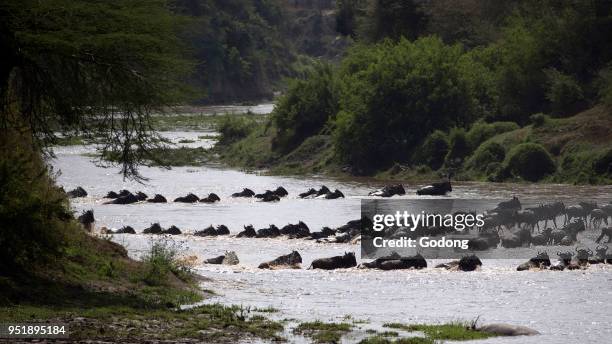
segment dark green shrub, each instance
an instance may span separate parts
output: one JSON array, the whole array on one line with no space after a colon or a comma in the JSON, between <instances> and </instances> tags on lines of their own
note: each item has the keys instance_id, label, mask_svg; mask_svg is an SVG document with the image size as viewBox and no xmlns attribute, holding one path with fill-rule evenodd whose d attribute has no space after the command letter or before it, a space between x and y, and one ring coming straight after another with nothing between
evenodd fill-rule
<instances>
[{"instance_id":1,"label":"dark green shrub","mask_svg":"<svg viewBox=\"0 0 612 344\"><path fill-rule=\"evenodd\" d=\"M415 161L413 163L425 164L435 170L439 169L443 164L446 156L449 150L449 145L447 137L445 133L437 129L426 138L423 144L415 155Z\"/></svg>"},{"instance_id":2,"label":"dark green shrub","mask_svg":"<svg viewBox=\"0 0 612 344\"><path fill-rule=\"evenodd\" d=\"M498 163L502 162L505 158L505 151L504 147L500 143L488 141L480 145L469 159L466 166L468 168L481 171L486 171L491 163Z\"/></svg>"},{"instance_id":3,"label":"dark green shrub","mask_svg":"<svg viewBox=\"0 0 612 344\"><path fill-rule=\"evenodd\" d=\"M548 120L548 116L542 113L536 113L538 114L534 114L529 117L530 121L533 125L535 128L543 126Z\"/></svg>"},{"instance_id":4,"label":"dark green shrub","mask_svg":"<svg viewBox=\"0 0 612 344\"><path fill-rule=\"evenodd\" d=\"M241 116L225 115L223 119L219 121L217 126L217 130L220 134L219 142L226 144L234 142L239 140L249 135L252 131L256 123L252 120L247 119Z\"/></svg>"},{"instance_id":5,"label":"dark green shrub","mask_svg":"<svg viewBox=\"0 0 612 344\"><path fill-rule=\"evenodd\" d=\"M150 285L164 285L168 280L171 273L179 278L187 281L191 275L191 267L184 261L180 259L182 249L180 245L173 241L167 238L163 238L158 240L152 240L150 248L141 259L145 265L145 272L144 281Z\"/></svg>"},{"instance_id":6,"label":"dark green shrub","mask_svg":"<svg viewBox=\"0 0 612 344\"><path fill-rule=\"evenodd\" d=\"M552 113L556 115L563 115L571 112L575 109L577 104L582 101L584 97L582 89L576 80L571 76L562 73L554 69L549 69L546 71L547 83L546 97L550 104Z\"/></svg>"},{"instance_id":7,"label":"dark green shrub","mask_svg":"<svg viewBox=\"0 0 612 344\"><path fill-rule=\"evenodd\" d=\"M514 122L499 122L487 123L479 121L479 122L474 123L466 135L469 144L471 149L475 149L480 146L483 142L496 135L506 132L512 131L520 128L518 124Z\"/></svg>"},{"instance_id":8,"label":"dark green shrub","mask_svg":"<svg viewBox=\"0 0 612 344\"><path fill-rule=\"evenodd\" d=\"M452 167L458 166L462 163L464 159L471 151L466 137L466 133L465 129L461 128L452 128L449 134L449 150L445 158L445 162L447 166Z\"/></svg>"},{"instance_id":9,"label":"dark green shrub","mask_svg":"<svg viewBox=\"0 0 612 344\"><path fill-rule=\"evenodd\" d=\"M537 181L541 179L545 176L554 173L556 169L555 163L550 155L542 145L531 143L524 143L516 146L511 149L507 156L505 167L510 173L529 181Z\"/></svg>"},{"instance_id":10,"label":"dark green shrub","mask_svg":"<svg viewBox=\"0 0 612 344\"><path fill-rule=\"evenodd\" d=\"M593 169L596 173L601 174L608 174L612 173L612 149L608 149L607 152L600 154L600 156L596 158L594 162L593 163Z\"/></svg>"},{"instance_id":11,"label":"dark green shrub","mask_svg":"<svg viewBox=\"0 0 612 344\"><path fill-rule=\"evenodd\" d=\"M289 87L288 91L278 102L272 114L272 119L277 128L277 132L274 141L274 147L284 151L289 151L297 146L307 138L320 132L329 119L334 116L338 110L338 103L333 72L329 65L319 65L303 80L294 80Z\"/></svg>"}]
</instances>

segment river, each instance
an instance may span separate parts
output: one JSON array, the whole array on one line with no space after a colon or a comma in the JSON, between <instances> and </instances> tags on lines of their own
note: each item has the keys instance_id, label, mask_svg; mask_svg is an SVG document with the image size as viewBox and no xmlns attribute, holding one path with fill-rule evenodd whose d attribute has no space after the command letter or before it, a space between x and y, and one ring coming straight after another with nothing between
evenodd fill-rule
<instances>
[{"instance_id":1,"label":"river","mask_svg":"<svg viewBox=\"0 0 612 344\"><path fill-rule=\"evenodd\" d=\"M319 244L308 240L268 239L238 239L231 236L210 238L182 235L176 237L188 255L195 255L201 260L222 254L227 250L235 251L240 259L240 265L230 266L198 264L196 272L212 280L202 283L202 287L219 293L209 301L257 307L273 306L281 311L270 315L278 319L289 318L304 321L319 319L324 321L363 320L362 331L368 328L380 329L382 324L390 322L417 323L434 323L455 320L471 320L479 316L482 323L500 322L528 326L542 332L540 336L515 338L492 338L479 343L609 343L612 336L612 266L591 266L588 270L566 271L516 272L515 267L523 261L510 259L486 260L480 272L462 273L430 268L418 271L370 271L355 269L330 271L308 270L257 270L257 264L298 249L304 260L304 269L315 258L337 255L347 251L359 252L359 246L348 244ZM176 225L187 234L211 225L226 224L234 235L249 223L259 228L274 224L280 226L302 220L314 231L324 226L334 227L360 217L360 198L381 185L368 180L335 180L319 176L293 178L248 173L212 164L200 167L181 167L169 169L142 167L142 174L151 179L145 185L123 180L117 169L97 167L85 154L93 149L87 146L69 146L55 148L56 158L51 162L58 175L58 183L66 189L82 186L89 193L88 197L75 199L72 204L76 212L94 208L97 225L115 229L130 224L138 233L155 221L166 227ZM570 203L580 197L607 202L612 199L612 186L585 186L473 183L454 183L451 197L458 198L543 198L560 199ZM102 205L107 191L122 189L144 192L151 196L158 192L170 199L192 192L201 197L213 192L221 197L221 202L214 204L192 204L172 203L162 204ZM248 187L257 192L284 186L290 195L277 203L262 203L250 199L228 198L230 194ZM150 235L114 235L113 240L126 246L130 255L137 258L151 243ZM347 198L338 200L300 199L295 195L312 187L317 188L323 184L343 192ZM212 140L197 138L211 132L163 132L173 143L186 138L197 142L184 145L210 147ZM407 184L408 197L413 198L416 185ZM348 336L344 341L353 342L357 337ZM296 342L304 338L292 337Z\"/></svg>"}]
</instances>

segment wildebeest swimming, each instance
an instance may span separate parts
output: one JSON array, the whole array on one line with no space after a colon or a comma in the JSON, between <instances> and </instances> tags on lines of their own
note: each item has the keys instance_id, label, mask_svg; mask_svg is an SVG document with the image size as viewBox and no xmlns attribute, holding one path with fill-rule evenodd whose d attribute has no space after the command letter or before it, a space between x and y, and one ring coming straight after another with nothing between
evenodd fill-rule
<instances>
[{"instance_id":1,"label":"wildebeest swimming","mask_svg":"<svg viewBox=\"0 0 612 344\"><path fill-rule=\"evenodd\" d=\"M175 200L174 198L174 202L187 203L195 203L199 201L199 197L192 193L189 193L188 195L176 198Z\"/></svg>"},{"instance_id":2,"label":"wildebeest swimming","mask_svg":"<svg viewBox=\"0 0 612 344\"><path fill-rule=\"evenodd\" d=\"M329 193L328 192L325 196L325 199L334 199L343 198L345 197L343 193L340 190L336 189L334 190L336 191Z\"/></svg>"},{"instance_id":3,"label":"wildebeest swimming","mask_svg":"<svg viewBox=\"0 0 612 344\"><path fill-rule=\"evenodd\" d=\"M253 197L255 194L251 189L245 188L240 192L234 193L230 196L235 197Z\"/></svg>"},{"instance_id":4,"label":"wildebeest swimming","mask_svg":"<svg viewBox=\"0 0 612 344\"><path fill-rule=\"evenodd\" d=\"M115 193L109 196L117 196L110 201L103 203L106 204L116 204L123 205L135 203L146 200L149 197L144 193L139 191L135 194L133 194L127 190L123 190L118 194ZM106 198L112 198L108 197Z\"/></svg>"},{"instance_id":5,"label":"wildebeest swimming","mask_svg":"<svg viewBox=\"0 0 612 344\"><path fill-rule=\"evenodd\" d=\"M268 190L267 190L263 193L259 194L255 194L254 197L260 199L264 202L271 202L278 201L283 197L287 196L288 194L287 190L281 186L277 187L274 191Z\"/></svg>"},{"instance_id":6,"label":"wildebeest swimming","mask_svg":"<svg viewBox=\"0 0 612 344\"><path fill-rule=\"evenodd\" d=\"M211 225L210 226L200 231L196 231L193 235L198 236L213 236L228 235L231 233L230 232L227 226L223 225L218 225L216 228Z\"/></svg>"},{"instance_id":7,"label":"wildebeest swimming","mask_svg":"<svg viewBox=\"0 0 612 344\"><path fill-rule=\"evenodd\" d=\"M221 200L219 196L218 195L214 193L210 193L207 197L200 199L199 202L206 203L213 203L218 202Z\"/></svg>"},{"instance_id":8,"label":"wildebeest swimming","mask_svg":"<svg viewBox=\"0 0 612 344\"><path fill-rule=\"evenodd\" d=\"M348 268L355 267L357 264L354 252L350 252L340 256L336 256L328 258L322 258L314 260L311 265L311 269L321 269L330 270L342 268Z\"/></svg>"},{"instance_id":9,"label":"wildebeest swimming","mask_svg":"<svg viewBox=\"0 0 612 344\"><path fill-rule=\"evenodd\" d=\"M275 259L268 262L261 263L257 268L261 269L288 268L299 269L302 262L302 258L298 251L293 251L286 255L281 256Z\"/></svg>"},{"instance_id":10,"label":"wildebeest swimming","mask_svg":"<svg viewBox=\"0 0 612 344\"><path fill-rule=\"evenodd\" d=\"M418 254L414 256L406 257L401 256L395 252L387 256L375 259L374 261L367 263L362 263L363 267L384 270L412 269L422 269L427 267L427 263L425 259L422 255Z\"/></svg>"},{"instance_id":11,"label":"wildebeest swimming","mask_svg":"<svg viewBox=\"0 0 612 344\"><path fill-rule=\"evenodd\" d=\"M154 194L156 195L152 198L147 200L147 202L152 203L167 203L167 200L163 195L159 194Z\"/></svg>"},{"instance_id":12,"label":"wildebeest swimming","mask_svg":"<svg viewBox=\"0 0 612 344\"><path fill-rule=\"evenodd\" d=\"M452 174L448 173L447 180L439 182L433 183L430 185L421 188L416 191L417 195L426 195L441 196L445 195L450 192L452 192L452 188L451 181Z\"/></svg>"},{"instance_id":13,"label":"wildebeest swimming","mask_svg":"<svg viewBox=\"0 0 612 344\"><path fill-rule=\"evenodd\" d=\"M219 256L205 260L205 263L210 264L236 265L240 263L238 257L234 251L226 251L224 255Z\"/></svg>"},{"instance_id":14,"label":"wildebeest swimming","mask_svg":"<svg viewBox=\"0 0 612 344\"><path fill-rule=\"evenodd\" d=\"M244 230L237 235L238 239L239 238L245 237L252 238L256 237L257 233L252 225L246 225L248 226L244 226Z\"/></svg>"},{"instance_id":15,"label":"wildebeest swimming","mask_svg":"<svg viewBox=\"0 0 612 344\"><path fill-rule=\"evenodd\" d=\"M522 271L536 269L545 269L551 266L551 262L547 252L546 251L540 252L534 257L530 259L526 262L522 264L517 267L517 271Z\"/></svg>"},{"instance_id":16,"label":"wildebeest swimming","mask_svg":"<svg viewBox=\"0 0 612 344\"><path fill-rule=\"evenodd\" d=\"M78 198L85 197L88 195L87 192L81 187L79 186L74 189L66 193L69 198Z\"/></svg>"},{"instance_id":17,"label":"wildebeest swimming","mask_svg":"<svg viewBox=\"0 0 612 344\"><path fill-rule=\"evenodd\" d=\"M475 255L463 256L460 260L452 261L448 263L445 263L437 265L436 268L444 268L448 270L456 270L468 272L473 271L477 269L482 266L482 261Z\"/></svg>"},{"instance_id":18,"label":"wildebeest swimming","mask_svg":"<svg viewBox=\"0 0 612 344\"><path fill-rule=\"evenodd\" d=\"M289 236L291 238L302 238L306 237L310 235L310 231L308 226L303 222L301 221L300 220L298 224L290 224L283 226L280 230L280 234Z\"/></svg>"},{"instance_id":19,"label":"wildebeest swimming","mask_svg":"<svg viewBox=\"0 0 612 344\"><path fill-rule=\"evenodd\" d=\"M387 185L385 186L381 189L373 191L367 194L370 196L389 197L391 197L395 195L405 195L406 193L404 188L402 184L398 184L396 185Z\"/></svg>"},{"instance_id":20,"label":"wildebeest swimming","mask_svg":"<svg viewBox=\"0 0 612 344\"><path fill-rule=\"evenodd\" d=\"M318 191L316 189L312 188L305 192L299 194L300 199L301 198L316 197L325 195L331 192L327 186L323 185Z\"/></svg>"}]
</instances>

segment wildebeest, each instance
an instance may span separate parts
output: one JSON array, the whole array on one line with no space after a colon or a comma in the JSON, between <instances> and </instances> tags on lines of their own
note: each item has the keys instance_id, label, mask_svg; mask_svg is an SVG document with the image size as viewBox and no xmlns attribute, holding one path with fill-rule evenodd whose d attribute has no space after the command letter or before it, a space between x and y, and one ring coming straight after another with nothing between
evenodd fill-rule
<instances>
[{"instance_id":1,"label":"wildebeest","mask_svg":"<svg viewBox=\"0 0 612 344\"><path fill-rule=\"evenodd\" d=\"M606 227L601 229L601 233L599 237L597 238L595 242L599 244L602 240L603 238L607 236L607 240L606 243L610 243L612 240L612 227Z\"/></svg>"},{"instance_id":2,"label":"wildebeest","mask_svg":"<svg viewBox=\"0 0 612 344\"><path fill-rule=\"evenodd\" d=\"M280 234L289 236L291 238L301 238L306 237L310 235L310 231L308 227L304 222L300 221L299 222L298 224L290 224L283 226L280 230Z\"/></svg>"},{"instance_id":3,"label":"wildebeest","mask_svg":"<svg viewBox=\"0 0 612 344\"><path fill-rule=\"evenodd\" d=\"M105 197L104 198L114 199L119 197L119 194L114 191L109 191Z\"/></svg>"},{"instance_id":4,"label":"wildebeest","mask_svg":"<svg viewBox=\"0 0 612 344\"><path fill-rule=\"evenodd\" d=\"M322 258L314 260L311 265L311 269L320 269L331 270L341 268L348 268L355 267L357 264L354 252L345 253L343 256L336 256L328 258Z\"/></svg>"},{"instance_id":5,"label":"wildebeest","mask_svg":"<svg viewBox=\"0 0 612 344\"><path fill-rule=\"evenodd\" d=\"M259 238L270 238L277 237L281 235L279 228L273 224L272 224L268 226L270 227L258 229L257 232L256 237Z\"/></svg>"},{"instance_id":6,"label":"wildebeest","mask_svg":"<svg viewBox=\"0 0 612 344\"><path fill-rule=\"evenodd\" d=\"M116 198L111 201L106 202L103 204L114 204L123 205L135 203L141 201L142 197L140 196L135 195L130 192L126 193L128 194L119 194L119 197Z\"/></svg>"},{"instance_id":7,"label":"wildebeest","mask_svg":"<svg viewBox=\"0 0 612 344\"><path fill-rule=\"evenodd\" d=\"M526 262L522 264L517 267L517 271L523 271L533 269L539 269L546 268L551 266L551 262L547 252L545 250L544 252L540 252L534 257L530 259Z\"/></svg>"},{"instance_id":8,"label":"wildebeest","mask_svg":"<svg viewBox=\"0 0 612 344\"><path fill-rule=\"evenodd\" d=\"M286 189L284 187L280 186L275 189L277 190L274 190L274 194L275 194L280 197L284 197L288 195L288 193Z\"/></svg>"},{"instance_id":9,"label":"wildebeest","mask_svg":"<svg viewBox=\"0 0 612 344\"><path fill-rule=\"evenodd\" d=\"M174 202L187 203L195 203L199 201L199 197L192 193L189 193L188 195L176 198L175 200L174 198Z\"/></svg>"},{"instance_id":10,"label":"wildebeest","mask_svg":"<svg viewBox=\"0 0 612 344\"><path fill-rule=\"evenodd\" d=\"M458 269L462 271L473 271L482 266L482 263L480 259L475 255L468 255L470 256L465 256L460 259L458 265Z\"/></svg>"},{"instance_id":11,"label":"wildebeest","mask_svg":"<svg viewBox=\"0 0 612 344\"><path fill-rule=\"evenodd\" d=\"M431 195L438 196L445 195L449 192L452 192L452 187L451 182L449 177L447 181L439 182L423 187L417 190L417 195Z\"/></svg>"},{"instance_id":12,"label":"wildebeest","mask_svg":"<svg viewBox=\"0 0 612 344\"><path fill-rule=\"evenodd\" d=\"M565 224L569 223L575 218L581 219L586 222L588 213L581 205L574 205L566 207L565 212L566 217L565 218Z\"/></svg>"},{"instance_id":13,"label":"wildebeest","mask_svg":"<svg viewBox=\"0 0 612 344\"><path fill-rule=\"evenodd\" d=\"M143 230L142 234L162 234L162 233L164 230L160 225L159 223L152 223L151 226Z\"/></svg>"},{"instance_id":14,"label":"wildebeest","mask_svg":"<svg viewBox=\"0 0 612 344\"><path fill-rule=\"evenodd\" d=\"M367 195L371 196L390 197L391 197L395 195L405 195L406 193L404 188L402 184L399 184L395 185L387 185L385 186L381 189L374 191L371 192Z\"/></svg>"},{"instance_id":15,"label":"wildebeest","mask_svg":"<svg viewBox=\"0 0 612 344\"><path fill-rule=\"evenodd\" d=\"M299 196L301 198L305 198L313 196L314 197L325 195L329 193L330 193L330 191L328 187L324 185L318 190L318 191L313 188L312 188L305 192L304 193L300 193Z\"/></svg>"},{"instance_id":16,"label":"wildebeest","mask_svg":"<svg viewBox=\"0 0 612 344\"><path fill-rule=\"evenodd\" d=\"M146 194L140 191L138 191L135 196L138 200L139 201L143 201L147 199L149 197Z\"/></svg>"},{"instance_id":17,"label":"wildebeest","mask_svg":"<svg viewBox=\"0 0 612 344\"><path fill-rule=\"evenodd\" d=\"M160 194L156 194L153 199L148 199L147 202L152 203L167 203L167 199L163 196Z\"/></svg>"},{"instance_id":18,"label":"wildebeest","mask_svg":"<svg viewBox=\"0 0 612 344\"><path fill-rule=\"evenodd\" d=\"M598 245L595 250L595 254L593 258L589 259L589 263L592 264L603 264L607 263L609 259L607 254L608 246L604 245L600 246L601 245Z\"/></svg>"},{"instance_id":19,"label":"wildebeest","mask_svg":"<svg viewBox=\"0 0 612 344\"><path fill-rule=\"evenodd\" d=\"M81 187L79 186L74 189L66 193L69 198L76 198L85 197L88 195L87 192Z\"/></svg>"},{"instance_id":20,"label":"wildebeest","mask_svg":"<svg viewBox=\"0 0 612 344\"><path fill-rule=\"evenodd\" d=\"M322 231L314 232L313 231L310 235L311 238L316 240L317 239L327 238L328 237L336 234L336 231L328 227L324 227L320 230Z\"/></svg>"},{"instance_id":21,"label":"wildebeest","mask_svg":"<svg viewBox=\"0 0 612 344\"><path fill-rule=\"evenodd\" d=\"M345 197L343 193L339 190L337 188L334 192L328 193L325 195L325 199L332 199L343 198Z\"/></svg>"},{"instance_id":22,"label":"wildebeest","mask_svg":"<svg viewBox=\"0 0 612 344\"><path fill-rule=\"evenodd\" d=\"M253 197L255 194L251 189L245 188L240 192L234 193L230 196L235 197L245 197L250 198L248 197Z\"/></svg>"},{"instance_id":23,"label":"wildebeest","mask_svg":"<svg viewBox=\"0 0 612 344\"><path fill-rule=\"evenodd\" d=\"M254 195L254 197L261 199L265 202L278 201L279 199L288 195L288 193L284 187L280 186L275 190L273 191L267 190L263 193Z\"/></svg>"},{"instance_id":24,"label":"wildebeest","mask_svg":"<svg viewBox=\"0 0 612 344\"><path fill-rule=\"evenodd\" d=\"M262 202L275 202L280 201L280 197L277 195L273 193L270 193L266 192L262 197L257 197L260 198Z\"/></svg>"},{"instance_id":25,"label":"wildebeest","mask_svg":"<svg viewBox=\"0 0 612 344\"><path fill-rule=\"evenodd\" d=\"M580 248L580 250L577 246L575 249L576 253L576 259L579 265L585 265L593 254L592 250L588 248Z\"/></svg>"},{"instance_id":26,"label":"wildebeest","mask_svg":"<svg viewBox=\"0 0 612 344\"><path fill-rule=\"evenodd\" d=\"M115 234L136 234L135 229L130 226L125 226L121 228L120 228L113 233Z\"/></svg>"},{"instance_id":27,"label":"wildebeest","mask_svg":"<svg viewBox=\"0 0 612 344\"><path fill-rule=\"evenodd\" d=\"M173 225L166 230L162 231L161 235L162 234L178 235L182 234L181 230L177 227L174 225Z\"/></svg>"},{"instance_id":28,"label":"wildebeest","mask_svg":"<svg viewBox=\"0 0 612 344\"><path fill-rule=\"evenodd\" d=\"M517 211L521 209L522 209L522 207L521 203L517 197L515 196L514 195L512 199L508 201L504 201L500 202L494 210L494 211L507 210L512 210Z\"/></svg>"},{"instance_id":29,"label":"wildebeest","mask_svg":"<svg viewBox=\"0 0 612 344\"><path fill-rule=\"evenodd\" d=\"M217 228L216 228L211 225L210 226L200 231L196 231L193 235L202 237L209 236L229 235L230 233L228 228L224 225L218 225Z\"/></svg>"},{"instance_id":30,"label":"wildebeest","mask_svg":"<svg viewBox=\"0 0 612 344\"><path fill-rule=\"evenodd\" d=\"M261 269L288 268L299 269L302 262L302 258L298 251L293 251L286 255L281 256L273 260L267 262L261 263L257 268Z\"/></svg>"},{"instance_id":31,"label":"wildebeest","mask_svg":"<svg viewBox=\"0 0 612 344\"><path fill-rule=\"evenodd\" d=\"M427 263L425 259L422 255L418 254L414 256L408 257L402 257L398 254L394 252L390 256L379 258L369 263L364 263L363 266L371 268L375 268L383 270L413 269L422 269L427 267Z\"/></svg>"},{"instance_id":32,"label":"wildebeest","mask_svg":"<svg viewBox=\"0 0 612 344\"><path fill-rule=\"evenodd\" d=\"M239 263L239 259L234 251L226 251L224 255L219 256L205 260L205 263L210 264L215 264L232 265L236 265Z\"/></svg>"},{"instance_id":33,"label":"wildebeest","mask_svg":"<svg viewBox=\"0 0 612 344\"><path fill-rule=\"evenodd\" d=\"M244 226L244 230L237 235L238 238L247 237L251 238L256 237L257 233L252 225L247 225L249 226Z\"/></svg>"},{"instance_id":34,"label":"wildebeest","mask_svg":"<svg viewBox=\"0 0 612 344\"><path fill-rule=\"evenodd\" d=\"M213 203L218 202L220 201L220 197L216 194L214 193L210 193L207 197L200 199L199 202L206 203Z\"/></svg>"},{"instance_id":35,"label":"wildebeest","mask_svg":"<svg viewBox=\"0 0 612 344\"><path fill-rule=\"evenodd\" d=\"M93 225L95 222L94 214L93 210L86 210L88 211L83 211L83 212L78 218L78 222L82 224L87 231L91 232L93 229Z\"/></svg>"},{"instance_id":36,"label":"wildebeest","mask_svg":"<svg viewBox=\"0 0 612 344\"><path fill-rule=\"evenodd\" d=\"M601 209L596 208L596 209L591 210L590 215L590 220L589 222L592 228L598 228L601 226L602 222L607 226L608 225L607 214Z\"/></svg>"}]
</instances>

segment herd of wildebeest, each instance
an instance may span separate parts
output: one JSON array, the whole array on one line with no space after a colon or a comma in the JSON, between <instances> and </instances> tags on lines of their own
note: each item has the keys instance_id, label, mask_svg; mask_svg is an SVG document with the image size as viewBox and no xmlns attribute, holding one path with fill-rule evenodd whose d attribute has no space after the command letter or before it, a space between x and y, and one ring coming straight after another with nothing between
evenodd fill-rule
<instances>
[{"instance_id":1,"label":"herd of wildebeest","mask_svg":"<svg viewBox=\"0 0 612 344\"><path fill-rule=\"evenodd\" d=\"M499 203L494 209L485 212L484 225L463 231L462 234L478 233L469 239L469 251L483 251L499 247L508 248L543 246L575 246L578 241L578 234L590 230L600 230L594 250L584 246L576 246L573 250L557 251L558 263L553 264L545 250L519 266L516 270L543 269L557 270L586 268L589 264L612 263L612 255L605 244L612 242L612 227L608 226L612 213L612 203L581 202L567 206L561 201L524 208L519 199L514 197L510 200ZM271 238L283 236L292 239L307 239L319 242L356 243L376 235L391 237L411 234L399 228L389 228L389 232L375 233L371 231L371 220L365 217L334 229L327 227L313 233L303 221L279 227L273 224L256 230L252 225L247 225L235 236L239 238ZM427 267L426 259L419 254L404 258L395 252L390 255L359 265L360 267L385 270L408 269L421 269ZM110 200L104 204L129 204L138 202L165 203L167 199L157 193L152 199L142 192L132 193L126 190L112 191L105 196ZM355 254L351 252L339 256L314 260L310 266L314 269L328 269L349 268L357 266ZM259 268L299 268L302 261L299 253L295 250L289 254L261 264ZM254 197L266 202L277 201L289 193L282 186L273 191L267 190L259 195L247 188L230 196L232 197ZM482 265L481 259L472 254L452 262L435 266L452 270L471 271ZM312 188L300 194L299 198L321 198L332 199L345 197L341 191L322 186L319 190ZM176 198L173 202L194 203L212 203L220 201L220 197L212 192L203 199L191 193L183 197ZM200 237L230 235L230 229L224 225L210 226L191 234ZM418 190L417 194L438 195L451 191L450 181L433 184ZM179 235L184 232L174 225L164 229L158 222L143 230L142 234L156 234ZM402 185L390 185L368 194L372 196L388 197L406 194ZM457 233L454 228L437 227L433 228L421 228L413 233L432 236ZM224 255L206 260L211 264L238 264L238 258L234 252L229 252ZM94 221L93 210L88 210L79 217L79 221L88 229L92 229ZM127 226L116 230L101 228L102 232L108 234L137 234L133 227ZM88 194L82 187L68 192L69 197L84 197Z\"/></svg>"}]
</instances>

